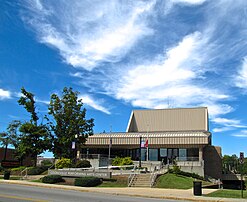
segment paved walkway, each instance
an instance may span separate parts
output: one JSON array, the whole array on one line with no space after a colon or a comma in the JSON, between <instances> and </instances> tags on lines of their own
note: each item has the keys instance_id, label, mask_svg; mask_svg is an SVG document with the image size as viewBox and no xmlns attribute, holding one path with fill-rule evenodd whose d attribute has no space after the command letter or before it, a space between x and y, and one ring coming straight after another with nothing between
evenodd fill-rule
<instances>
[{"instance_id":1,"label":"paved walkway","mask_svg":"<svg viewBox=\"0 0 247 202\"><path fill-rule=\"evenodd\" d=\"M48 184L38 183L26 181L16 180L0 180L0 183L18 184L23 185L42 187L53 188L69 190L73 190L85 192L95 192L108 194L121 195L136 196L143 197L156 198L173 199L178 200L201 201L228 202L247 201L246 199L234 199L218 198L212 197L198 196L194 196L193 194L193 190L191 189L187 190L175 189L170 189L148 188L133 188L129 187L121 188L108 188L86 187L80 187L64 185ZM215 189L203 189L203 194L207 194L217 190Z\"/></svg>"}]
</instances>

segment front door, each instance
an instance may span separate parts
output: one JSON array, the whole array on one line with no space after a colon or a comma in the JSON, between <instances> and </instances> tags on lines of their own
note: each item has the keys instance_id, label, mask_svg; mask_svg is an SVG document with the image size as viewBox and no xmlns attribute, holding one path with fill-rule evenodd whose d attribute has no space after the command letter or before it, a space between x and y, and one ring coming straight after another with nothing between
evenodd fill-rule
<instances>
[{"instance_id":1,"label":"front door","mask_svg":"<svg viewBox=\"0 0 247 202\"><path fill-rule=\"evenodd\" d=\"M167 163L169 164L173 164L175 159L176 159L177 156L178 158L178 149L176 148L168 148L168 153L167 151L168 154L167 159L168 157Z\"/></svg>"}]
</instances>

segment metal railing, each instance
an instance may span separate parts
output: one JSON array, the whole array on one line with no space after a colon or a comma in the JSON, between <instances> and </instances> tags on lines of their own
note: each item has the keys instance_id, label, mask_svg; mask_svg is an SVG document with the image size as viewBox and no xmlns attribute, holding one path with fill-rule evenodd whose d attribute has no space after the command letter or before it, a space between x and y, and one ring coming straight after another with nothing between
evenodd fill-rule
<instances>
[{"instance_id":1,"label":"metal railing","mask_svg":"<svg viewBox=\"0 0 247 202\"><path fill-rule=\"evenodd\" d=\"M128 187L132 187L131 186L136 175L136 173L134 173L130 174L130 176L128 178Z\"/></svg>"},{"instance_id":2,"label":"metal railing","mask_svg":"<svg viewBox=\"0 0 247 202\"><path fill-rule=\"evenodd\" d=\"M28 167L25 168L25 169L20 172L21 180L27 179L28 175ZM23 175L24 174L26 175Z\"/></svg>"},{"instance_id":3,"label":"metal railing","mask_svg":"<svg viewBox=\"0 0 247 202\"><path fill-rule=\"evenodd\" d=\"M110 155L102 154L81 154L80 157L82 159L93 159L108 158L109 156ZM110 158L111 159L117 157L115 155L111 155Z\"/></svg>"},{"instance_id":4,"label":"metal railing","mask_svg":"<svg viewBox=\"0 0 247 202\"><path fill-rule=\"evenodd\" d=\"M199 161L199 157L176 157L176 161Z\"/></svg>"}]
</instances>

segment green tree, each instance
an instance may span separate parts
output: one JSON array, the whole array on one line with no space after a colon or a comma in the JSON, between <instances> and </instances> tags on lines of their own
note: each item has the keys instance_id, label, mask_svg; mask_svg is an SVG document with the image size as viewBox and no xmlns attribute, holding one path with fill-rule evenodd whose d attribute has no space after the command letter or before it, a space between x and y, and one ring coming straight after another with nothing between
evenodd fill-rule
<instances>
[{"instance_id":1,"label":"green tree","mask_svg":"<svg viewBox=\"0 0 247 202\"><path fill-rule=\"evenodd\" d=\"M25 90L25 88L21 88L21 92L23 95L18 101L19 105L23 105L26 110L31 114L31 117L30 122L35 125L37 125L37 122L39 118L38 118L35 108L35 104L34 95L31 93Z\"/></svg>"},{"instance_id":2,"label":"green tree","mask_svg":"<svg viewBox=\"0 0 247 202\"><path fill-rule=\"evenodd\" d=\"M25 156L30 155L33 157L34 161L34 165L36 166L37 160L37 156L47 150L51 149L51 138L50 133L47 126L42 124L38 124L39 119L36 112L35 101L34 96L32 93L28 92L23 88L21 89L22 95L22 96L18 101L19 104L24 106L25 109L31 114L31 118L30 121L24 123L20 126L20 130L21 134L20 137L20 141L17 148L17 152L19 156L21 159Z\"/></svg>"},{"instance_id":3,"label":"green tree","mask_svg":"<svg viewBox=\"0 0 247 202\"><path fill-rule=\"evenodd\" d=\"M42 125L36 125L32 123L28 122L22 124L20 128L20 132L22 132L22 134L20 138L20 142L18 147L17 150L20 156L26 156L30 155L33 157L34 161L34 165L36 166L37 160L37 156L47 150L51 149L51 141L50 134L46 125L40 124Z\"/></svg>"},{"instance_id":4,"label":"green tree","mask_svg":"<svg viewBox=\"0 0 247 202\"><path fill-rule=\"evenodd\" d=\"M49 107L49 114L51 118L47 117L47 120L49 120L51 131L53 131L53 153L56 158L68 158L72 159L75 155L73 151L71 146L73 141L75 141L75 135L77 135L77 147L85 143L88 136L93 134L94 119L86 119L86 110L83 106L82 100L77 98L79 93L72 90L72 88L67 88L65 87L60 98L57 94L52 94Z\"/></svg>"},{"instance_id":5,"label":"green tree","mask_svg":"<svg viewBox=\"0 0 247 202\"><path fill-rule=\"evenodd\" d=\"M232 172L237 173L239 172L239 160L238 158L235 154L231 156L229 155L224 155L222 159L223 171L226 173Z\"/></svg>"},{"instance_id":6,"label":"green tree","mask_svg":"<svg viewBox=\"0 0 247 202\"><path fill-rule=\"evenodd\" d=\"M18 130L22 122L15 120L8 124L7 132L4 132L0 133L0 143L5 146L4 157L3 159L6 160L7 151L8 147L8 145L11 145L17 148L19 140L19 135Z\"/></svg>"},{"instance_id":7,"label":"green tree","mask_svg":"<svg viewBox=\"0 0 247 202\"><path fill-rule=\"evenodd\" d=\"M244 162L242 166L244 167L242 167L242 171L244 175L247 175L247 157L246 159L245 157Z\"/></svg>"}]
</instances>

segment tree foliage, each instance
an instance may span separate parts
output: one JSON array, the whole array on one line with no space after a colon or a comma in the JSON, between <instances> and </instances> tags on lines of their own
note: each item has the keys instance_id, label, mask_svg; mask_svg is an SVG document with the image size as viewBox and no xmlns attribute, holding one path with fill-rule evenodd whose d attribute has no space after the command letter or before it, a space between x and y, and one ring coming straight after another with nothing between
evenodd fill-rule
<instances>
[{"instance_id":1,"label":"tree foliage","mask_svg":"<svg viewBox=\"0 0 247 202\"><path fill-rule=\"evenodd\" d=\"M225 173L238 173L238 174L242 172L243 174L247 174L247 159L246 157L243 164L241 164L239 163L239 159L237 155L235 154L231 155L232 156L228 155L224 155L222 159L223 171Z\"/></svg>"},{"instance_id":2,"label":"tree foliage","mask_svg":"<svg viewBox=\"0 0 247 202\"><path fill-rule=\"evenodd\" d=\"M10 122L7 128L7 131L5 132L0 133L0 142L1 144L6 146L7 148L9 144L10 145L11 145L15 147L16 148L17 148L19 140L18 137L19 139L19 128L21 124L21 122L17 120L13 120L15 121Z\"/></svg>"},{"instance_id":3,"label":"tree foliage","mask_svg":"<svg viewBox=\"0 0 247 202\"><path fill-rule=\"evenodd\" d=\"M21 139L17 150L19 154L26 156L30 154L35 158L40 154L47 150L49 150L51 148L51 144L49 132L46 125L35 125L29 122L26 122L25 124L24 122L20 128L20 132L22 132Z\"/></svg>"},{"instance_id":4,"label":"tree foliage","mask_svg":"<svg viewBox=\"0 0 247 202\"><path fill-rule=\"evenodd\" d=\"M52 117L47 117L47 120L49 120L50 127L53 132L53 152L56 158L62 158L60 157L69 158L74 158L74 153L71 147L72 142L75 141L75 135L78 135L77 142L77 147L85 143L87 137L93 134L94 119L86 120L86 110L83 106L82 100L78 98L78 92L73 91L72 88L67 88L65 87L60 98L57 94L52 94L49 107L49 115Z\"/></svg>"},{"instance_id":5,"label":"tree foliage","mask_svg":"<svg viewBox=\"0 0 247 202\"><path fill-rule=\"evenodd\" d=\"M21 92L23 95L18 101L19 105L23 105L26 110L31 114L31 117L30 122L36 125L37 125L37 123L38 119L39 119L35 110L35 104L34 95L31 93L25 90L25 88L21 88Z\"/></svg>"},{"instance_id":6,"label":"tree foliage","mask_svg":"<svg viewBox=\"0 0 247 202\"><path fill-rule=\"evenodd\" d=\"M235 172L233 173L238 173L239 171L239 162L238 158L235 154L231 156L229 155L224 155L222 159L223 171L224 173Z\"/></svg>"},{"instance_id":7,"label":"tree foliage","mask_svg":"<svg viewBox=\"0 0 247 202\"><path fill-rule=\"evenodd\" d=\"M23 88L21 90L22 96L18 101L19 104L24 106L25 109L31 114L31 118L29 122L26 122L21 125L19 129L21 133L20 137L20 141L18 145L17 150L20 159L28 155L31 155L35 160L35 166L36 164L36 156L51 148L51 138L50 133L46 125L40 124L38 124L38 117L36 111L34 95L32 93L28 92Z\"/></svg>"}]
</instances>

